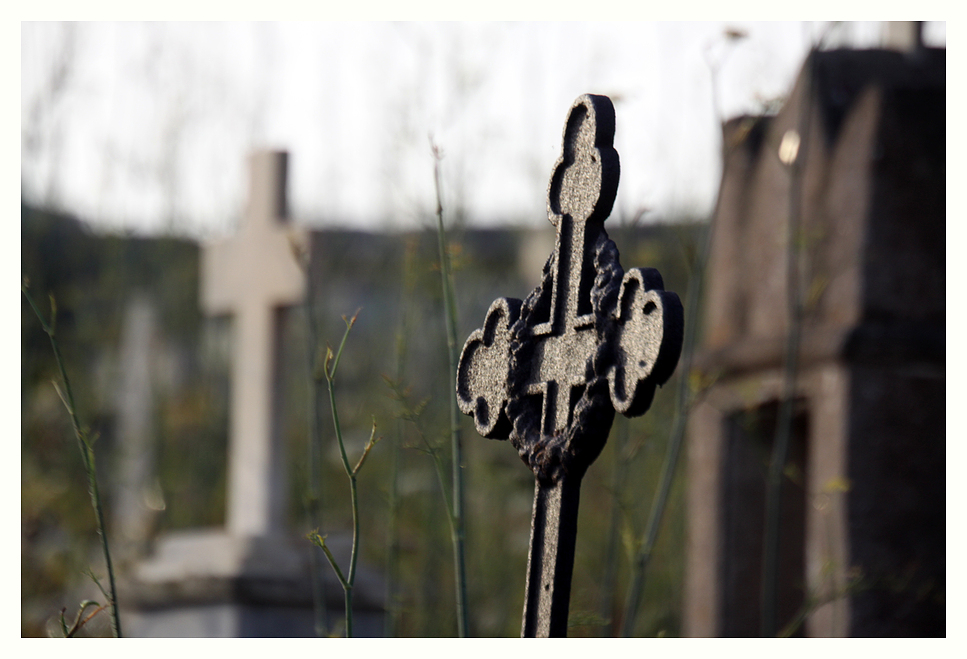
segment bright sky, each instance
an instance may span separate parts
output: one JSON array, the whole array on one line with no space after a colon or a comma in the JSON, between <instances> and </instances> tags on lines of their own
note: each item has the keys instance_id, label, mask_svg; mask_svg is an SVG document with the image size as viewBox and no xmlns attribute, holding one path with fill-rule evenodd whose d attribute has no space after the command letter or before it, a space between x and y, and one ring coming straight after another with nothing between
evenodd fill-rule
<instances>
[{"instance_id":1,"label":"bright sky","mask_svg":"<svg viewBox=\"0 0 967 659\"><path fill-rule=\"evenodd\" d=\"M290 214L298 223L370 229L416 227L428 221L434 208L432 140L443 150L444 205L451 218L460 209L474 225L521 224L539 226L545 219L545 187L559 149L564 118L574 98L585 92L608 94L616 104L616 139L622 171L614 217L650 208L649 219L710 212L719 179L717 120L713 99L714 77L719 111L725 118L762 111L789 91L807 50L830 23L707 23L154 23L23 23L21 30L21 186L25 200L65 209L101 228L207 236L224 235L239 220L246 194L245 155L254 147L282 148L290 151ZM842 24L829 30L827 44L865 47L879 46L883 26L873 22ZM927 24L927 43L946 45L946 24ZM726 29L742 31L747 37L729 41Z\"/></svg>"}]
</instances>

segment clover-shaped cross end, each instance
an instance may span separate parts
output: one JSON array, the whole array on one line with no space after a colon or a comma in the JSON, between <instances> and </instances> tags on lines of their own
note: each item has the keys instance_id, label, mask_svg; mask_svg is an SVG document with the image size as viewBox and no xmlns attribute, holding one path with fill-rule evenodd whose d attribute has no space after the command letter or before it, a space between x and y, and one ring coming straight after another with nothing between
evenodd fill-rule
<instances>
[{"instance_id":1,"label":"clover-shaped cross end","mask_svg":"<svg viewBox=\"0 0 967 659\"><path fill-rule=\"evenodd\" d=\"M627 272L622 280L615 312L614 363L608 373L608 377L611 399L616 411L630 417L642 415L650 407L656 386L664 384L673 373L681 352L683 336L683 309L677 294L664 290L661 276L657 270L650 268L634 268Z\"/></svg>"},{"instance_id":2,"label":"clover-shaped cross end","mask_svg":"<svg viewBox=\"0 0 967 659\"><path fill-rule=\"evenodd\" d=\"M473 416L477 432L483 436L494 439L507 439L511 430L511 424L506 415L505 409L508 398L508 388L511 338L511 328L520 315L521 300L510 298L498 298L492 304L488 311L482 328L474 331L467 340L460 357L456 382L457 401L461 412Z\"/></svg>"}]
</instances>

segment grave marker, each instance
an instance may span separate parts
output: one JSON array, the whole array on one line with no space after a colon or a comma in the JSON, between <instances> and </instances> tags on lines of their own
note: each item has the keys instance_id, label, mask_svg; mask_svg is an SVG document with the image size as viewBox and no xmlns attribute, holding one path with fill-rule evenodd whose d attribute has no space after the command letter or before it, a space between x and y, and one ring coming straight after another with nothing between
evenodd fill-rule
<instances>
[{"instance_id":1,"label":"grave marker","mask_svg":"<svg viewBox=\"0 0 967 659\"><path fill-rule=\"evenodd\" d=\"M677 294L664 291L660 274L654 269L621 270L617 249L602 226L613 205L619 178L619 156L612 146L615 126L613 106L607 96L583 95L572 105L564 129L562 154L555 165L548 188L548 218L557 230L556 245L544 268L542 282L525 301L501 297L491 305L482 328L472 333L464 346L458 367L456 391L461 411L473 416L477 431L485 437L510 440L536 477L522 636L566 636L581 478L605 445L616 410L632 417L648 411L656 385L664 384L674 371L682 345L683 311Z\"/></svg>"},{"instance_id":2,"label":"grave marker","mask_svg":"<svg viewBox=\"0 0 967 659\"><path fill-rule=\"evenodd\" d=\"M150 556L136 564L121 584L122 617L129 635L147 637L257 637L312 636L316 633L309 544L301 534L292 534L285 526L285 449L279 434L280 357L282 353L279 307L302 300L304 282L289 240L310 238L301 229L285 229L286 153L261 151L250 157L250 201L238 236L221 244L202 249L200 306L209 314L235 313L235 353L232 360L227 527L171 530L154 540ZM355 630L359 636L381 636L383 614L379 594L384 591L378 575L359 564L355 589ZM335 533L326 541L342 564L347 564L352 537ZM342 607L337 580L330 570L322 571L330 597L323 604L332 611Z\"/></svg>"},{"instance_id":3,"label":"grave marker","mask_svg":"<svg viewBox=\"0 0 967 659\"><path fill-rule=\"evenodd\" d=\"M128 560L138 556L148 542L155 511L149 507L147 498L155 474L154 455L155 447L153 406L154 402L154 381L152 377L152 354L158 349L157 314L152 301L143 294L138 294L127 304L122 329L120 355L120 385L117 396L118 417L118 481L114 495L114 520L118 542L117 552L119 560Z\"/></svg>"},{"instance_id":4,"label":"grave marker","mask_svg":"<svg viewBox=\"0 0 967 659\"><path fill-rule=\"evenodd\" d=\"M286 152L255 152L250 159L250 197L240 233L230 240L206 247L202 254L201 308L210 315L234 313L234 342L231 380L230 443L227 509L227 527L232 534L261 536L279 531L285 516L285 488L278 434L276 365L279 339L278 308L302 302L305 288L304 276L293 255L290 240L294 230L287 228L285 188L287 157Z\"/></svg>"}]
</instances>

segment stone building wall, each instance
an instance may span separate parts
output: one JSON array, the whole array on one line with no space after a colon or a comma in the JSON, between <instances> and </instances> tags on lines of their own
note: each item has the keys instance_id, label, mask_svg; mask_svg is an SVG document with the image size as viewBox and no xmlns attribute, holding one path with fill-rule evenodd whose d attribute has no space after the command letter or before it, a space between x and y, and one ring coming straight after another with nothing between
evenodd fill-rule
<instances>
[{"instance_id":1,"label":"stone building wall","mask_svg":"<svg viewBox=\"0 0 967 659\"><path fill-rule=\"evenodd\" d=\"M777 425L774 408L783 397L791 322L789 291L796 291L801 304L791 453L783 481L784 504L780 545L779 630L805 612L805 624L789 630L816 636L916 636L945 634L945 425L945 50L921 49L908 54L883 51L817 52L808 60L784 108L774 117L743 117L726 126L726 161L707 274L704 347L696 362L709 386L692 412L689 429L689 516L685 633L694 636L759 634L764 482ZM794 167L780 159L780 145L798 135L800 142Z\"/></svg>"}]
</instances>

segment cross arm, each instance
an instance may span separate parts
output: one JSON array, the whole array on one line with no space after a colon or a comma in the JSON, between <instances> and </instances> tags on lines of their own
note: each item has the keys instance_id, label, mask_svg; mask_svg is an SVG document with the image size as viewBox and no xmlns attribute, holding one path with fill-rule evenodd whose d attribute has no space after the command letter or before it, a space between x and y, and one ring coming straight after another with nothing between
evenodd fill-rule
<instances>
[{"instance_id":1,"label":"cross arm","mask_svg":"<svg viewBox=\"0 0 967 659\"><path fill-rule=\"evenodd\" d=\"M613 363L607 372L611 398L615 410L629 417L643 415L650 407L656 387L665 383L675 370L682 349L684 320L682 303L676 293L664 290L662 278L659 272L652 268L634 268L624 274L613 315L612 338L604 344L610 346Z\"/></svg>"},{"instance_id":2,"label":"cross arm","mask_svg":"<svg viewBox=\"0 0 967 659\"><path fill-rule=\"evenodd\" d=\"M482 436L494 439L507 439L511 430L511 424L507 417L505 409L508 398L508 375L511 346L511 328L519 317L522 303L518 298L497 298L489 309L482 328L475 330L468 338L461 353L457 368L456 389L457 400L461 412L473 416L476 429Z\"/></svg>"}]
</instances>

